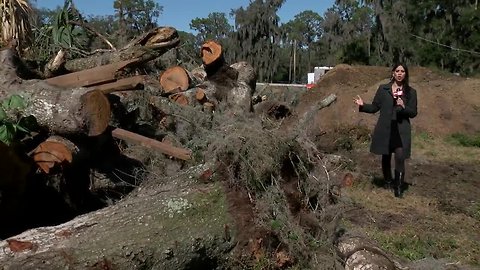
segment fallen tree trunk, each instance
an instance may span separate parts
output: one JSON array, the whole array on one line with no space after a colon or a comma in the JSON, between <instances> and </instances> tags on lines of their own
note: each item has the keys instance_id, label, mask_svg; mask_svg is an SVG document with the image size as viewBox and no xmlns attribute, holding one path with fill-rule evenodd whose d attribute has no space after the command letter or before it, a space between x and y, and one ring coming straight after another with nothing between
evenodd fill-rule
<instances>
[{"instance_id":1,"label":"fallen tree trunk","mask_svg":"<svg viewBox=\"0 0 480 270\"><path fill-rule=\"evenodd\" d=\"M44 81L34 80L29 80L25 81L19 78L16 73L15 58L16 56L11 49L5 49L0 52L0 100L3 100L13 95L19 95L26 102L26 107L20 112L21 116L33 116L41 127L47 129L51 132L59 134L73 134L86 133L91 136L95 136L103 133L108 125L110 118L110 105L108 100L103 93L98 90L93 91L86 88L75 88L67 90L56 87L49 84Z\"/></svg>"},{"instance_id":2,"label":"fallen tree trunk","mask_svg":"<svg viewBox=\"0 0 480 270\"><path fill-rule=\"evenodd\" d=\"M336 101L337 97L335 94L330 94L330 95L326 97L322 100L316 104L310 109L302 115L298 121L298 126L299 130L306 130L306 126L311 124L314 119L314 117L318 111L324 108L329 106L334 102Z\"/></svg>"},{"instance_id":3,"label":"fallen tree trunk","mask_svg":"<svg viewBox=\"0 0 480 270\"><path fill-rule=\"evenodd\" d=\"M91 91L85 88L75 88L68 91L60 89L45 87L41 88L40 83L31 86L32 88L17 90L15 93L25 98L28 105L22 113L26 116L32 115L41 127L47 128L51 132L59 134L76 134L85 133L91 136L96 136L102 134L107 128L110 118L110 105L108 100L103 93L97 90Z\"/></svg>"},{"instance_id":4,"label":"fallen tree trunk","mask_svg":"<svg viewBox=\"0 0 480 270\"><path fill-rule=\"evenodd\" d=\"M224 201L221 186L212 184L199 187L190 187L184 183L189 182L187 176L173 186L157 185L144 189L137 195L132 195L113 206L80 216L69 222L56 226L33 229L0 242L0 265L5 269L158 269L188 269L197 267L201 269L228 268L225 264L226 254L235 246L235 240L227 235L231 232L225 229L233 226Z\"/></svg>"},{"instance_id":5,"label":"fallen tree trunk","mask_svg":"<svg viewBox=\"0 0 480 270\"><path fill-rule=\"evenodd\" d=\"M180 40L176 29L171 27L159 27L149 31L141 36L134 40L122 49L96 53L88 57L69 60L65 63L65 69L70 72L74 72L92 68L101 65L105 65L138 58L138 63L142 63L147 62L156 58L178 45Z\"/></svg>"}]
</instances>

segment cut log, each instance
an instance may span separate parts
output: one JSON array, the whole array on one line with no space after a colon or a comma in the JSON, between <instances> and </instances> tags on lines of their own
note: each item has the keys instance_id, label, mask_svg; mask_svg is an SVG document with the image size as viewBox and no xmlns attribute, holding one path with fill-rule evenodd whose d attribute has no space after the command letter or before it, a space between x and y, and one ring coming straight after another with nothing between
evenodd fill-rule
<instances>
[{"instance_id":1,"label":"cut log","mask_svg":"<svg viewBox=\"0 0 480 270\"><path fill-rule=\"evenodd\" d=\"M185 91L194 87L199 84L203 82L205 78L200 75L196 75L192 73L187 71L187 70L180 66L174 66L167 69L161 74L159 79L160 85L162 89L162 95L167 96L171 94Z\"/></svg>"},{"instance_id":2,"label":"cut log","mask_svg":"<svg viewBox=\"0 0 480 270\"><path fill-rule=\"evenodd\" d=\"M59 87L67 88L78 87L85 87L92 86L98 84L115 81L117 72L141 60L137 58L132 59L115 63L84 70L64 75L51 78L45 80L48 84L53 85Z\"/></svg>"},{"instance_id":3,"label":"cut log","mask_svg":"<svg viewBox=\"0 0 480 270\"><path fill-rule=\"evenodd\" d=\"M112 131L112 136L116 138L120 139L134 143L140 144L147 147L151 149L157 150L164 154L183 160L191 160L191 151L187 149L172 146L172 145L165 143L134 133L120 128L117 128Z\"/></svg>"},{"instance_id":4,"label":"cut log","mask_svg":"<svg viewBox=\"0 0 480 270\"><path fill-rule=\"evenodd\" d=\"M205 66L209 66L215 63L222 62L223 62L223 57L222 46L217 42L213 40L209 40L204 43L201 48L201 53L202 61Z\"/></svg>"},{"instance_id":5,"label":"cut log","mask_svg":"<svg viewBox=\"0 0 480 270\"><path fill-rule=\"evenodd\" d=\"M198 87L191 88L183 92L174 94L169 96L169 99L181 105L188 105L201 108L202 107L198 105L203 105L204 103L209 101L209 99L205 91L202 87L203 87L203 85L199 85Z\"/></svg>"},{"instance_id":6,"label":"cut log","mask_svg":"<svg viewBox=\"0 0 480 270\"><path fill-rule=\"evenodd\" d=\"M139 76L135 76L117 80L117 81L110 83L103 84L91 87L90 89L94 90L98 90L105 94L109 94L118 91L134 90L139 89L143 89L145 80L145 76L141 75L137 75Z\"/></svg>"},{"instance_id":7,"label":"cut log","mask_svg":"<svg viewBox=\"0 0 480 270\"><path fill-rule=\"evenodd\" d=\"M103 93L98 90L91 91L85 88L75 88L68 91L61 89L52 88L48 86L41 88L41 84L37 84L34 88L23 89L17 93L26 99L28 105L22 114L26 116L33 115L40 126L45 128L54 133L61 134L71 134L86 133L91 136L95 136L99 135L105 131L108 125L110 118L110 103Z\"/></svg>"},{"instance_id":8,"label":"cut log","mask_svg":"<svg viewBox=\"0 0 480 270\"><path fill-rule=\"evenodd\" d=\"M159 79L162 89L165 94L169 94L181 92L189 89L190 83L191 81L187 72L183 67L178 66L174 66L167 69L161 74Z\"/></svg>"},{"instance_id":9,"label":"cut log","mask_svg":"<svg viewBox=\"0 0 480 270\"><path fill-rule=\"evenodd\" d=\"M81 96L80 101L82 106L83 118L85 121L88 128L88 136L97 136L103 133L107 128L110 120L111 112L110 108L110 104L107 97L99 90L92 90Z\"/></svg>"},{"instance_id":10,"label":"cut log","mask_svg":"<svg viewBox=\"0 0 480 270\"><path fill-rule=\"evenodd\" d=\"M363 269L367 268L378 269L404 269L408 268L400 263L369 239L363 237L353 236L348 234L339 238L337 245L337 252L345 261L345 269Z\"/></svg>"},{"instance_id":11,"label":"cut log","mask_svg":"<svg viewBox=\"0 0 480 270\"><path fill-rule=\"evenodd\" d=\"M140 64L157 58L172 48L176 47L179 43L180 40L176 29L171 27L157 27L147 32L131 42L121 49L115 51L99 52L88 57L69 60L65 63L65 69L70 72L74 72L93 68L100 65L105 65L125 61L125 60L138 59L136 63Z\"/></svg>"},{"instance_id":12,"label":"cut log","mask_svg":"<svg viewBox=\"0 0 480 270\"><path fill-rule=\"evenodd\" d=\"M32 152L32 157L34 161L43 172L47 174L49 173L51 169L58 165L70 164L73 160L73 155L78 152L78 147L67 139L57 136L50 137L35 148Z\"/></svg>"},{"instance_id":13,"label":"cut log","mask_svg":"<svg viewBox=\"0 0 480 270\"><path fill-rule=\"evenodd\" d=\"M205 93L205 91L200 88L197 88L195 96L196 100L202 104L208 101L207 97Z\"/></svg>"},{"instance_id":14,"label":"cut log","mask_svg":"<svg viewBox=\"0 0 480 270\"><path fill-rule=\"evenodd\" d=\"M176 93L169 96L169 99L180 105L186 106L187 105L190 103L188 99L185 95L186 94L180 93Z\"/></svg>"},{"instance_id":15,"label":"cut log","mask_svg":"<svg viewBox=\"0 0 480 270\"><path fill-rule=\"evenodd\" d=\"M5 99L14 94L21 96L27 105L21 112L19 116L33 116L40 126L51 132L58 134L72 134L87 133L93 136L103 133L110 119L110 106L109 102L103 94L98 90L92 91L86 88L75 88L67 90L53 86L44 80L30 80L24 81L17 76L15 66L15 54L9 49L0 51L0 86L0 100Z\"/></svg>"}]
</instances>

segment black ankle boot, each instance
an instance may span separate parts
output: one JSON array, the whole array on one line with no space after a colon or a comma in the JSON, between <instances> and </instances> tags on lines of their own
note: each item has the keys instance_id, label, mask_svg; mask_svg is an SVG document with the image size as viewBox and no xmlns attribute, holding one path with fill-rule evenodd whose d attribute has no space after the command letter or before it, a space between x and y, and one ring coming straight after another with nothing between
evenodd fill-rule
<instances>
[{"instance_id":1,"label":"black ankle boot","mask_svg":"<svg viewBox=\"0 0 480 270\"><path fill-rule=\"evenodd\" d=\"M403 196L403 190L404 176L404 172L400 172L395 170L394 189L394 193L395 197L402 198Z\"/></svg>"},{"instance_id":2,"label":"black ankle boot","mask_svg":"<svg viewBox=\"0 0 480 270\"><path fill-rule=\"evenodd\" d=\"M383 175L384 181L383 187L386 189L391 189L392 187L392 173L390 168L382 168Z\"/></svg>"}]
</instances>

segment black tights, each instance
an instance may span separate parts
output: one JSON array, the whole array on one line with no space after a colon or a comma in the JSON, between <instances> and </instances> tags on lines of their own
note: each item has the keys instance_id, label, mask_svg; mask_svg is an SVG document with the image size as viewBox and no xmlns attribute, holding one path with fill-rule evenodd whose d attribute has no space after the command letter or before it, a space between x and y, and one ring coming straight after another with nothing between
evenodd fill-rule
<instances>
[{"instance_id":1,"label":"black tights","mask_svg":"<svg viewBox=\"0 0 480 270\"><path fill-rule=\"evenodd\" d=\"M399 147L394 149L394 153L395 157L394 156L395 164L395 170L399 172L404 173L405 171L405 161L404 152L402 147ZM391 153L387 155L382 155L382 169L385 171L390 171L391 169L391 158L392 154Z\"/></svg>"}]
</instances>

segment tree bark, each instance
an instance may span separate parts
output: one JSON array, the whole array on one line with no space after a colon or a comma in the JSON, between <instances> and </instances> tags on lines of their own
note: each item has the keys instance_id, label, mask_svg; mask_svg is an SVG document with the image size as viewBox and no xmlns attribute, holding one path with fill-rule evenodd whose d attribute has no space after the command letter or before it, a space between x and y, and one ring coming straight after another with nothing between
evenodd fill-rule
<instances>
[{"instance_id":1,"label":"tree bark","mask_svg":"<svg viewBox=\"0 0 480 270\"><path fill-rule=\"evenodd\" d=\"M179 43L179 37L175 28L169 27L159 27L149 31L131 42L121 49L106 52L96 53L88 57L69 60L65 63L65 68L70 72L74 72L92 68L101 65L103 65L139 58L139 63L147 62L160 56L172 48L176 47Z\"/></svg>"},{"instance_id":2,"label":"tree bark","mask_svg":"<svg viewBox=\"0 0 480 270\"><path fill-rule=\"evenodd\" d=\"M301 115L298 120L298 124L297 126L298 130L307 130L307 125L311 125L311 124L314 119L314 117L317 113L320 110L331 105L332 103L336 101L337 97L335 94L330 94L330 95L326 97L313 106L313 107Z\"/></svg>"},{"instance_id":3,"label":"tree bark","mask_svg":"<svg viewBox=\"0 0 480 270\"><path fill-rule=\"evenodd\" d=\"M248 85L251 89L253 94L254 91L255 93L257 79L257 75L253 66L248 63L248 62L243 61L239 62L229 65L238 72L237 82L242 82Z\"/></svg>"},{"instance_id":4,"label":"tree bark","mask_svg":"<svg viewBox=\"0 0 480 270\"><path fill-rule=\"evenodd\" d=\"M230 232L226 229L234 227L228 215L222 187L216 184L198 186L192 185L188 177L178 179L174 184L154 185L134 195L130 195L116 205L80 216L69 222L56 226L33 229L0 242L0 265L5 269L168 269L189 269L196 267L211 269L221 266L226 253L235 246L235 240L230 238Z\"/></svg>"},{"instance_id":5,"label":"tree bark","mask_svg":"<svg viewBox=\"0 0 480 270\"><path fill-rule=\"evenodd\" d=\"M51 132L59 134L71 134L86 133L91 136L95 136L104 132L110 119L110 107L108 99L98 90L92 91L86 88L75 88L67 90L61 89L39 80L28 80L24 81L17 76L16 71L15 60L16 56L13 51L9 49L0 51L0 99L4 99L14 94L20 95L26 102L27 106L22 112L22 116L26 116L33 115L40 126L47 129Z\"/></svg>"},{"instance_id":6,"label":"tree bark","mask_svg":"<svg viewBox=\"0 0 480 270\"><path fill-rule=\"evenodd\" d=\"M215 66L219 63L211 64L216 67L212 70L210 65L205 67L206 74L205 81L196 85L195 91L188 91L189 100L193 100L190 97L190 92L195 93L194 99L203 105L208 103L204 110L208 111L213 110L218 110L229 113L239 115L253 111L252 96L256 88L256 74L254 68L249 64L245 62L240 62L228 65L222 61L220 67ZM195 69L194 73L201 77L202 69Z\"/></svg>"}]
</instances>

